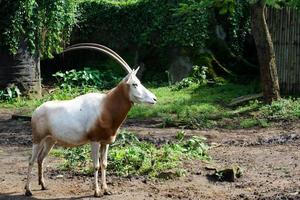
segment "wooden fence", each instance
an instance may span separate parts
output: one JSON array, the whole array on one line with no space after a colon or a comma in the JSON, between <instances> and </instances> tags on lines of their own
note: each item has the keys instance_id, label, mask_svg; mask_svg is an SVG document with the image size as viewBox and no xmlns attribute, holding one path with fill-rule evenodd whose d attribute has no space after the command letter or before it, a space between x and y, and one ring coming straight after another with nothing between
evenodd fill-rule
<instances>
[{"instance_id":1,"label":"wooden fence","mask_svg":"<svg viewBox=\"0 0 300 200\"><path fill-rule=\"evenodd\" d=\"M272 38L275 50L276 60L281 92L283 94L300 94L300 11L295 9L287 8L280 9L268 8L266 12L267 16L267 21Z\"/></svg>"}]
</instances>

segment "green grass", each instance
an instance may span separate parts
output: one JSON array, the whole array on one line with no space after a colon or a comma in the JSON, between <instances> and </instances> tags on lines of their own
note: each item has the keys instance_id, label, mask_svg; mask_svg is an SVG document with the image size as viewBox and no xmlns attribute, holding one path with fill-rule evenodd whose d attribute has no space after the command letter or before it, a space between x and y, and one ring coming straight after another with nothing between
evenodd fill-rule
<instances>
[{"instance_id":1,"label":"green grass","mask_svg":"<svg viewBox=\"0 0 300 200\"><path fill-rule=\"evenodd\" d=\"M130 111L129 116L131 118L144 118L155 117L162 118L166 124L176 124L177 121L192 127L202 127L209 128L215 125L217 120L221 120L224 118L230 118L237 115L236 113L245 112L244 110L250 109L251 105L247 107L248 106L233 109L226 106L232 99L243 95L250 94L255 92L251 86L230 84L215 86L213 87L193 85L187 88L177 91L172 90L170 87L161 87L152 89L153 93L155 93L158 99L158 102L155 106L151 107L143 105L137 105Z\"/></svg>"},{"instance_id":2,"label":"green grass","mask_svg":"<svg viewBox=\"0 0 300 200\"><path fill-rule=\"evenodd\" d=\"M131 133L123 130L118 136L115 143L113 144L109 150L108 163L108 173L120 176L125 176L140 175L152 178L172 178L178 176L184 175L185 171L183 167L183 161L188 160L210 160L210 156L208 154L208 146L205 141L207 139L200 137L185 138L184 133L179 132L176 141L170 142L157 146L152 143L138 140L138 138ZM90 146L87 145L82 147L74 148L60 149L50 153L51 155L64 158L65 162L59 167L64 170L71 170L79 173L92 174L92 164L90 156Z\"/></svg>"},{"instance_id":3,"label":"green grass","mask_svg":"<svg viewBox=\"0 0 300 200\"><path fill-rule=\"evenodd\" d=\"M269 105L265 105L259 101L250 102L238 107L227 107L228 103L234 98L249 94L258 93L257 88L251 85L240 85L228 83L222 85L210 86L200 86L193 84L190 87L179 90L175 90L169 87L149 88L158 97L158 102L155 106L143 105L135 105L129 113L129 118L158 118L162 120L162 126L184 126L194 128L211 128L216 126L226 128L249 128L254 126L267 127L270 123L282 120L294 120L300 118L300 99L294 98L284 98ZM45 95L40 99L27 99L23 97L14 100L4 101L0 102L0 108L6 108L13 109L22 114L30 115L34 109L44 102L55 99L59 100L70 99L82 94L89 92L96 92L96 88L86 88L82 89L78 88L64 89L57 89L50 94Z\"/></svg>"},{"instance_id":4,"label":"green grass","mask_svg":"<svg viewBox=\"0 0 300 200\"><path fill-rule=\"evenodd\" d=\"M167 114L173 114L180 118L186 117L188 115L201 114L201 113L205 114L209 113L211 115L219 113L225 111L225 116L230 109L225 108L224 105L230 102L232 98L247 94L249 94L251 90L249 87L240 85L229 84L225 86L220 86L212 87L192 85L191 87L187 88L177 91L173 90L169 87L162 87L150 90L158 97L158 103L154 106L150 108L147 106L142 105L138 105L133 108L129 114L130 117L134 118L159 117L163 117Z\"/></svg>"}]
</instances>

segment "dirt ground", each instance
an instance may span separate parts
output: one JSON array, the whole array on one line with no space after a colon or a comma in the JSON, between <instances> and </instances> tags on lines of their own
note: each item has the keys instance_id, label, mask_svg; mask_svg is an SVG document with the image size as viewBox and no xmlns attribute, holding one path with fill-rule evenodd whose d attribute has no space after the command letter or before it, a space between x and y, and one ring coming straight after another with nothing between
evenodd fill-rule
<instances>
[{"instance_id":1,"label":"dirt ground","mask_svg":"<svg viewBox=\"0 0 300 200\"><path fill-rule=\"evenodd\" d=\"M299 122L288 123L283 122L275 127L262 129L226 130L219 129L203 130L186 130L187 135L199 135L207 137L209 142L215 147L209 150L214 162L210 164L198 161L194 162L191 161L184 163L189 175L176 179L159 181L147 180L143 177L121 178L108 176L108 183L113 195L100 197L104 200L116 200L169 199L207 200L212 199L254 199L267 200L286 199L293 200L300 199L300 127ZM92 177L86 176L80 176L58 170L59 160L49 156L46 162L46 183L49 189L42 192L37 182L37 168L35 164L32 182L33 198L23 196L28 159L31 149L31 129L28 121L10 119L12 113L6 110L0 110L0 199L93 199ZM172 128L155 128L156 121L135 121L129 120L124 126L129 130L133 130L143 139L161 141L171 140L180 129ZM243 176L234 182L217 182L207 177L211 172L206 166L229 166L233 164L239 165L243 171Z\"/></svg>"}]
</instances>

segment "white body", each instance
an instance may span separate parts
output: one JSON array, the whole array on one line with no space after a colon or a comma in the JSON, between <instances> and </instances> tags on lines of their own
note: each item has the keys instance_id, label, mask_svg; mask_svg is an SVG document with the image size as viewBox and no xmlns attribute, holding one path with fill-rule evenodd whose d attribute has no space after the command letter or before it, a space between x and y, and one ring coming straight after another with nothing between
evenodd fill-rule
<instances>
[{"instance_id":1,"label":"white body","mask_svg":"<svg viewBox=\"0 0 300 200\"><path fill-rule=\"evenodd\" d=\"M102 105L105 94L95 93L89 93L84 95L76 97L75 99L64 101L50 101L43 104L35 110L32 116L32 120L36 122L37 133L42 133L42 134L50 129L51 131L51 137L55 138L59 144L60 143L68 144L71 146L75 146L84 144L89 142L85 140L85 135L92 127L95 123L97 119L100 115L102 110Z\"/></svg>"}]
</instances>

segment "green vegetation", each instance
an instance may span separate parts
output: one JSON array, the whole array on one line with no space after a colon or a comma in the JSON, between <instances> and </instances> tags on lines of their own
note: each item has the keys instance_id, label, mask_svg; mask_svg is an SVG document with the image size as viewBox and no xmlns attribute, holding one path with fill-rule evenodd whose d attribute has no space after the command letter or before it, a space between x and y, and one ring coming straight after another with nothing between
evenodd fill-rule
<instances>
[{"instance_id":1,"label":"green vegetation","mask_svg":"<svg viewBox=\"0 0 300 200\"><path fill-rule=\"evenodd\" d=\"M67 88L71 89L73 87L78 87L82 88L87 87L94 87L100 89L108 89L118 84L122 78L114 75L110 70L108 70L104 72L102 72L98 70L88 68L84 68L84 70L72 70L64 72L58 72L53 75L53 76L57 78L58 84L61 88Z\"/></svg>"},{"instance_id":2,"label":"green vegetation","mask_svg":"<svg viewBox=\"0 0 300 200\"><path fill-rule=\"evenodd\" d=\"M268 121L266 119L254 118L246 118L248 119L244 119L240 121L240 126L243 128L250 128L255 126L259 126L264 128L269 126Z\"/></svg>"},{"instance_id":3,"label":"green vegetation","mask_svg":"<svg viewBox=\"0 0 300 200\"><path fill-rule=\"evenodd\" d=\"M184 133L179 131L178 136L174 142L169 142L159 145L144 141L140 141L136 136L129 132L123 131L118 136L115 142L109 150L108 163L108 173L120 176L142 175L147 177L168 178L174 177L166 177L164 173L167 171L171 170L174 176L182 176L185 172L182 165L184 160L191 159L209 160L210 158L207 151L208 147L205 142L205 138L197 137L185 138ZM90 174L92 169L92 164L90 156L90 146L85 146L83 147L62 149L54 151L52 155L65 158L65 162L62 164L61 169L68 170L73 170L77 172Z\"/></svg>"},{"instance_id":4,"label":"green vegetation","mask_svg":"<svg viewBox=\"0 0 300 200\"><path fill-rule=\"evenodd\" d=\"M19 98L21 94L21 93L17 86L13 85L11 85L11 86L4 89L5 90L0 90L0 102L1 100L4 101L14 101L14 99Z\"/></svg>"},{"instance_id":5,"label":"green vegetation","mask_svg":"<svg viewBox=\"0 0 300 200\"><path fill-rule=\"evenodd\" d=\"M239 97L244 95L256 93L258 88L254 85L238 85L230 83L216 84L212 86L204 85L198 85L193 82L190 86L180 89L175 89L177 86L168 87L168 86L154 88L148 87L151 91L155 93L158 98L158 103L152 107L145 105L135 105L129 113L129 118L158 118L162 120L162 127L175 126L181 126L189 128L211 128L215 127L232 128L249 128L254 126L265 127L269 126L274 122L281 120L294 120L300 118L300 98L289 98L276 101L269 105L264 104L259 101L253 101L237 107L229 107L227 106L233 98ZM0 107L5 108L18 109L21 114L30 115L33 110L42 103L51 100L61 100L70 99L82 94L90 92L100 92L96 87L89 87L58 87L49 93L45 94L42 99L30 99L23 97L4 99L0 99Z\"/></svg>"},{"instance_id":6,"label":"green vegetation","mask_svg":"<svg viewBox=\"0 0 300 200\"><path fill-rule=\"evenodd\" d=\"M73 26L75 23L76 11L77 3L72 0L60 1L62 0L44 1L29 0L15 1L4 0L1 3L0 13L2 18L0 25L0 46L8 47L11 53L16 54L20 47L25 44L31 54L40 54L45 57L53 57L53 53L61 52L63 44L67 43Z\"/></svg>"},{"instance_id":7,"label":"green vegetation","mask_svg":"<svg viewBox=\"0 0 300 200\"><path fill-rule=\"evenodd\" d=\"M299 119L300 117L300 99L298 98L288 98L286 99L282 99L278 101L272 102L272 104L263 106L260 109L261 114L262 112L262 117L268 120L276 121L280 120Z\"/></svg>"},{"instance_id":8,"label":"green vegetation","mask_svg":"<svg viewBox=\"0 0 300 200\"><path fill-rule=\"evenodd\" d=\"M79 6L81 14L78 19L80 28L75 30L75 34L80 35L80 40L89 40L92 38L99 43L108 45L113 48L117 48L121 46L126 48L131 47L138 49L143 47L147 49L149 45L156 47L161 47L172 46L176 44L180 46L197 47L203 47L208 36L208 32L207 28L211 14L207 10L206 1L195 2L188 0L181 0L178 2L173 2L162 0L134 0L122 1L100 0L82 1Z\"/></svg>"}]
</instances>

